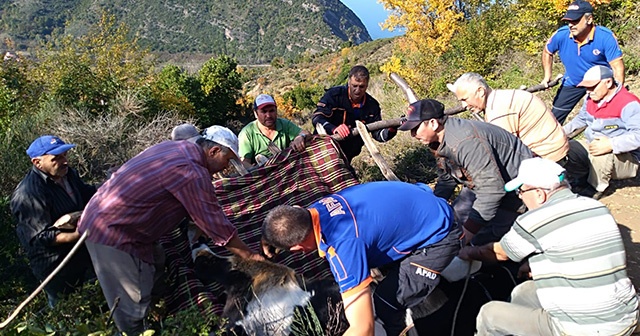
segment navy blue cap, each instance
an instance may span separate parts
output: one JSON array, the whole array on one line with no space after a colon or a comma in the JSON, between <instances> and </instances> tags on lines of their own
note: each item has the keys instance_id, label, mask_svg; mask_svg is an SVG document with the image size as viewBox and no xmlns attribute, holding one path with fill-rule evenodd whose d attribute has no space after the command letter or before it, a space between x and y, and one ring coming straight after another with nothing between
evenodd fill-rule
<instances>
[{"instance_id":1,"label":"navy blue cap","mask_svg":"<svg viewBox=\"0 0 640 336\"><path fill-rule=\"evenodd\" d=\"M417 126L419 126L422 121L433 119L439 119L444 117L444 105L438 101L433 99L423 99L410 104L407 114L406 119L398 129L398 130L405 131L411 130Z\"/></svg>"},{"instance_id":2,"label":"navy blue cap","mask_svg":"<svg viewBox=\"0 0 640 336\"><path fill-rule=\"evenodd\" d=\"M570 4L565 15L561 20L574 21L581 19L584 14L589 13L593 13L593 9L592 5L588 2L584 0L576 0Z\"/></svg>"},{"instance_id":3,"label":"navy blue cap","mask_svg":"<svg viewBox=\"0 0 640 336\"><path fill-rule=\"evenodd\" d=\"M72 148L77 146L74 144L67 144L58 137L50 135L45 135L40 137L33 141L29 147L26 152L30 158L33 158L48 154L53 155L58 155L66 152Z\"/></svg>"}]
</instances>

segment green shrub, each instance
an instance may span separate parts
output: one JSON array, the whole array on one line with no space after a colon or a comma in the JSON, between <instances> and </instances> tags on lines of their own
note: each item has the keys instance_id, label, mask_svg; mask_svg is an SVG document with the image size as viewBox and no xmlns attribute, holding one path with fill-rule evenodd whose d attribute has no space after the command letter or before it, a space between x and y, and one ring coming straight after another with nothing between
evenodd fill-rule
<instances>
[{"instance_id":1,"label":"green shrub","mask_svg":"<svg viewBox=\"0 0 640 336\"><path fill-rule=\"evenodd\" d=\"M283 98L285 102L290 105L295 107L300 110L307 109L311 109L315 108L317 103L324 93L324 89L317 85L313 85L297 84L292 90L287 92L283 94Z\"/></svg>"}]
</instances>

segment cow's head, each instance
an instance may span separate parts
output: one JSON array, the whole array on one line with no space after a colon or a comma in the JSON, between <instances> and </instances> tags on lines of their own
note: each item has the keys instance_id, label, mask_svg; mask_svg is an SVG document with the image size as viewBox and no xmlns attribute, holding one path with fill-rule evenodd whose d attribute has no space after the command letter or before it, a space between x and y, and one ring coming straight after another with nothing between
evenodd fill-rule
<instances>
[{"instance_id":1,"label":"cow's head","mask_svg":"<svg viewBox=\"0 0 640 336\"><path fill-rule=\"evenodd\" d=\"M289 267L267 261L259 261L230 257L220 257L204 251L197 254L195 260L195 271L200 280L205 284L217 282L224 286L227 298L222 316L228 320L227 329L239 334L238 325L247 335L289 335L293 328L297 334L318 335L342 334L348 326L342 307L341 298L337 284L331 279L310 282L306 282Z\"/></svg>"}]
</instances>

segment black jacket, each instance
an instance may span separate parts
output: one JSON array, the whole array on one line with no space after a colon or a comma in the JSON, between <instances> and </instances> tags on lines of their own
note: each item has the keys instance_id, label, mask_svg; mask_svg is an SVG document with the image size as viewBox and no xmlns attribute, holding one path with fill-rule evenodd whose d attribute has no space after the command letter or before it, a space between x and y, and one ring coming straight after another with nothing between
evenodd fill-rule
<instances>
[{"instance_id":1,"label":"black jacket","mask_svg":"<svg viewBox=\"0 0 640 336\"><path fill-rule=\"evenodd\" d=\"M29 260L31 268L38 279L42 280L58 265L75 244L54 245L55 237L60 231L53 226L54 222L65 214L83 210L86 204L96 191L96 187L85 183L81 180L76 171L70 167L66 176L73 190L77 200L73 200L62 187L54 182L52 178L33 166L29 172L13 192L10 205L12 213L17 223L17 233L19 240L25 251ZM87 253L84 248L78 253Z\"/></svg>"},{"instance_id":2,"label":"black jacket","mask_svg":"<svg viewBox=\"0 0 640 336\"><path fill-rule=\"evenodd\" d=\"M312 118L312 122L314 127L319 123L324 127L328 134L332 134L338 125L345 124L352 128L356 127L355 121L359 120L366 124L381 120L381 110L378 101L368 94L366 94L364 105L358 109L353 107L348 95L348 86L339 86L328 89L318 103ZM364 143L359 136L351 136L338 142L342 150L350 163L352 159L360 153ZM392 139L396 134L396 130L382 129L372 132L372 137L380 142L385 142Z\"/></svg>"}]
</instances>

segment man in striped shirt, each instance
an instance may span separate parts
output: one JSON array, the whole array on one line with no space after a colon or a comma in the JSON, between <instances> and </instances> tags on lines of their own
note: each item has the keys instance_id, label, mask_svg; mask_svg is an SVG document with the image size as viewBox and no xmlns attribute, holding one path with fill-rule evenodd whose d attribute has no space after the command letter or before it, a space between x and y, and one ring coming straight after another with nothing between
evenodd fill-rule
<instances>
[{"instance_id":1,"label":"man in striped shirt","mask_svg":"<svg viewBox=\"0 0 640 336\"><path fill-rule=\"evenodd\" d=\"M157 242L160 237L176 227L184 217L189 216L202 231L210 237L213 243L225 247L231 252L243 258L263 259L250 250L238 236L237 230L225 216L217 200L211 180L213 174L226 168L232 158L237 161L238 139L229 129L219 126L211 126L203 137L195 137L187 141L168 141L152 146L127 162L103 185L89 202L79 224L79 232L88 234L86 244L108 305L113 310L115 299L120 298L113 316L119 330L129 335L137 335L145 330L144 320L150 304L154 283L162 273L164 255Z\"/></svg>"},{"instance_id":2,"label":"man in striped shirt","mask_svg":"<svg viewBox=\"0 0 640 336\"><path fill-rule=\"evenodd\" d=\"M511 302L492 301L482 306L476 321L477 335L630 335L635 328L638 318L638 302L635 290L626 274L626 257L622 239L614 219L607 208L597 200L576 195L572 193L565 178L565 169L553 162L539 157L522 161L517 177L504 186L507 191L516 191L530 211L518 217L511 229L499 242L480 246L466 247L460 251L460 258L488 261L511 259L518 262L527 259L532 279L519 285L512 291Z\"/></svg>"}]
</instances>

